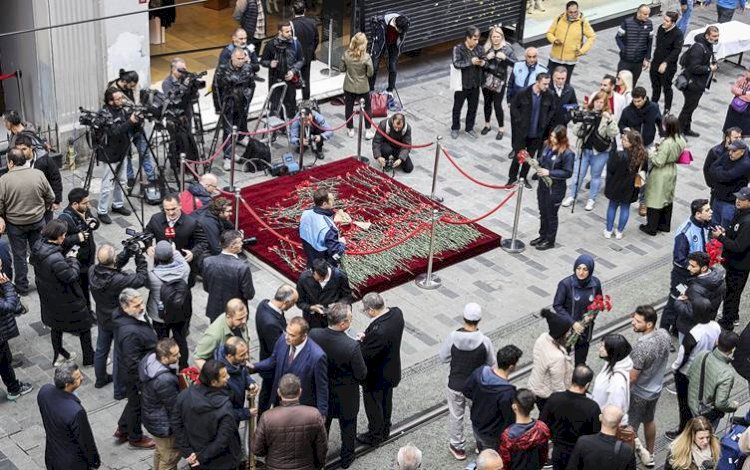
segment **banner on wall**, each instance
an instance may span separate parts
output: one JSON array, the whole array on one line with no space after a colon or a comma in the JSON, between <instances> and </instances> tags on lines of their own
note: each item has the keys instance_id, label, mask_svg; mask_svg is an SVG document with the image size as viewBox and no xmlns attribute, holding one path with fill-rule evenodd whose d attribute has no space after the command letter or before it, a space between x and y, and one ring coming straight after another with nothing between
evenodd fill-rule
<instances>
[{"instance_id":1,"label":"banner on wall","mask_svg":"<svg viewBox=\"0 0 750 470\"><path fill-rule=\"evenodd\" d=\"M565 5L570 0L527 0L523 42L533 41L544 37L552 22L565 11ZM578 0L580 10L584 16L592 25L610 19L634 14L639 2L632 0Z\"/></svg>"}]
</instances>

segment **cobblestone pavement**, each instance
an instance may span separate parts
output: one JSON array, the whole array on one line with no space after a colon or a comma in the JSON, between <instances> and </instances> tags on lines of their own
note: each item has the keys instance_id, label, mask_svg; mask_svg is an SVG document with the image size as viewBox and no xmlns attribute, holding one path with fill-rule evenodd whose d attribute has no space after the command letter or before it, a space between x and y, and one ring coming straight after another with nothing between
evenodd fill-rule
<instances>
[{"instance_id":1,"label":"cobblestone pavement","mask_svg":"<svg viewBox=\"0 0 750 470\"><path fill-rule=\"evenodd\" d=\"M561 211L558 247L545 253L531 249L515 256L498 249L440 271L444 286L434 291L423 291L410 282L384 293L388 302L405 310L407 330L403 341L404 382L394 395L395 422L442 401L445 372L435 357L443 337L459 323L463 305L472 300L484 306L483 330L490 333L496 346L513 342L529 353L535 337L545 328L535 314L551 303L558 280L570 274L575 256L590 252L597 260L596 273L616 304L613 320L641 302L656 302L667 295L672 236L664 234L648 239L636 229L641 219L633 212L623 240L607 240L602 237L606 199L601 195L593 211ZM494 140L494 132L474 139L462 133L458 140L449 139L452 94L448 89L449 52L445 49L406 61L399 76L401 93L416 144L434 140L437 134L445 136L444 145L464 170L485 182L502 184L506 180L510 139ZM721 127L730 97L729 87L742 70L730 64L723 64L709 93L704 96L693 120L702 136L689 142L697 162L679 169L673 228L688 216L689 200L708 194L700 171L707 149L721 140ZM12 403L0 395L0 470L44 468L44 433L35 402L35 392ZM93 389L93 368L83 368L86 379L79 396L89 413L105 469L150 469L152 454L115 444L111 436L124 403L112 400L112 388ZM36 389L53 380L49 331L40 323L38 297L34 291L26 298L31 312L18 319L22 337L11 340L11 349L23 364L16 369L19 379L33 383ZM482 188L467 180L443 159L440 163L437 191L448 206L469 217L477 217L494 207L504 196L504 192ZM579 99L595 90L603 74L613 72L617 60L613 29L599 32L596 46L577 68L573 80ZM410 441L428 450L430 468L464 468L447 458L443 422L404 437L397 445ZM412 153L416 168L412 174L397 173L396 178L422 192L430 193L434 148ZM251 259L257 296L251 303L254 308L262 298L269 298L284 279L266 265ZM522 204L519 238L527 242L536 236L538 223L535 195L527 191ZM119 246L127 227L137 228L136 218L116 216L112 225L102 227L96 234L99 243L109 242ZM505 237L510 237L515 200L482 223ZM326 162L353 154L357 143L341 131L328 145ZM382 468L393 463L395 443L367 455L354 468ZM192 349L207 323L198 306L205 305L205 295L199 287L194 294L195 312L189 342ZM343 121L343 107L326 104L321 108L333 126ZM66 190L80 183L86 168L64 173ZM693 26L715 20L714 12L695 10ZM669 397L661 412L667 423L677 410ZM237 179L242 186L265 180L249 173ZM80 350L75 337L65 336L66 347L74 352ZM361 332L366 326L366 321L357 313L353 328ZM338 448L338 432L334 425L331 438L332 455ZM683 97L677 92L673 109L680 109ZM99 181L94 179L92 199L97 199ZM145 206L146 219L156 211L155 207ZM639 84L651 88L645 73ZM251 354L257 358L257 342L253 341ZM550 48L542 48L540 56L546 57ZM283 151L280 145L274 150L277 158ZM365 155L369 155L369 142L364 142ZM748 22L747 17L739 14L737 20ZM506 131L510 129L506 111Z\"/></svg>"}]
</instances>

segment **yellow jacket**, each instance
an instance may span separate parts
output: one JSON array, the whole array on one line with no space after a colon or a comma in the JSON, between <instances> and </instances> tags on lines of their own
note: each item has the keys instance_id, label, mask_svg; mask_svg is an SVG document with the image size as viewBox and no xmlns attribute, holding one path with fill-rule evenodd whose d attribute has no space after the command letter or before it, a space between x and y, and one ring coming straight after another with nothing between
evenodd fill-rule
<instances>
[{"instance_id":1,"label":"yellow jacket","mask_svg":"<svg viewBox=\"0 0 750 470\"><path fill-rule=\"evenodd\" d=\"M547 40L553 45L550 54L550 59L556 62L562 63L575 64L578 59L577 50L582 55L588 52L592 47L595 41L596 35L589 22L580 14L577 20L569 22L566 17L566 13L562 13L553 21L548 30L546 36ZM562 44L555 44L556 39L562 41Z\"/></svg>"}]
</instances>

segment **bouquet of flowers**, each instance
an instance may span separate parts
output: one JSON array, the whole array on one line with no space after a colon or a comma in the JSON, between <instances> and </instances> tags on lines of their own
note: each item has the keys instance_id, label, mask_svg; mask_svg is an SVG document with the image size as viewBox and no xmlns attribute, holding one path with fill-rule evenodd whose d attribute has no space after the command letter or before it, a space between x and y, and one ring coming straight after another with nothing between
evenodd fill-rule
<instances>
[{"instance_id":1,"label":"bouquet of flowers","mask_svg":"<svg viewBox=\"0 0 750 470\"><path fill-rule=\"evenodd\" d=\"M596 295L592 303L586 309L580 322L583 325L584 329L593 322L601 311L612 311L612 303L609 295ZM572 348L577 342L582 335L571 329L571 333L566 343L566 348Z\"/></svg>"},{"instance_id":2,"label":"bouquet of flowers","mask_svg":"<svg viewBox=\"0 0 750 470\"><path fill-rule=\"evenodd\" d=\"M706 245L706 252L709 256L710 260L709 262L709 266L712 267L717 264L723 264L724 260L722 256L723 252L723 244L717 239L711 239Z\"/></svg>"},{"instance_id":3,"label":"bouquet of flowers","mask_svg":"<svg viewBox=\"0 0 750 470\"><path fill-rule=\"evenodd\" d=\"M200 372L197 368L193 367L189 367L181 370L178 375L178 379L180 390L183 390L195 384L199 383L199 378Z\"/></svg>"},{"instance_id":4,"label":"bouquet of flowers","mask_svg":"<svg viewBox=\"0 0 750 470\"><path fill-rule=\"evenodd\" d=\"M517 153L516 157L519 164L528 163L534 172L542 168L538 160L530 156L528 152L524 148ZM539 179L541 179L547 187L552 187L552 181L551 177L547 176L540 176Z\"/></svg>"}]
</instances>

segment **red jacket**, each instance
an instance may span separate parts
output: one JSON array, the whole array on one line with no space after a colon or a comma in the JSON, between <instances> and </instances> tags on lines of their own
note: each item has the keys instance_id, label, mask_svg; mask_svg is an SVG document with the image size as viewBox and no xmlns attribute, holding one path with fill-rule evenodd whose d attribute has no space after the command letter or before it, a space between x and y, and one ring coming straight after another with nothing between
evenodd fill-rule
<instances>
[{"instance_id":1,"label":"red jacket","mask_svg":"<svg viewBox=\"0 0 750 470\"><path fill-rule=\"evenodd\" d=\"M546 464L548 452L548 442L550 438L550 431L546 424L539 420L536 420L529 424L530 428L526 429L518 436L515 424L506 428L501 435L500 442L499 453L503 461L504 469L515 470L535 470L540 468Z\"/></svg>"}]
</instances>

